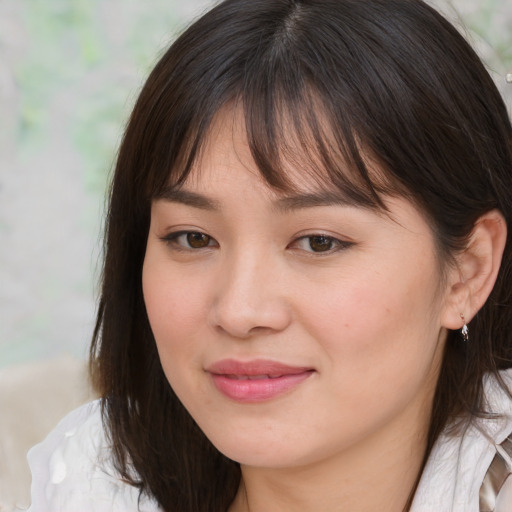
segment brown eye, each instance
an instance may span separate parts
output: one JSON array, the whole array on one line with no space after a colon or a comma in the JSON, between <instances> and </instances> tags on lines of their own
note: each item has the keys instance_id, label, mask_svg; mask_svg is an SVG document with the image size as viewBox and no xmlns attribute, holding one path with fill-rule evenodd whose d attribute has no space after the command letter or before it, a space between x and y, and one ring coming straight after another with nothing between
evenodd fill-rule
<instances>
[{"instance_id":1,"label":"brown eye","mask_svg":"<svg viewBox=\"0 0 512 512\"><path fill-rule=\"evenodd\" d=\"M305 252L311 255L315 254L319 256L326 256L349 248L354 245L353 242L339 239L328 235L320 234L313 234L300 237L292 242L288 247L292 249L297 249Z\"/></svg>"},{"instance_id":2,"label":"brown eye","mask_svg":"<svg viewBox=\"0 0 512 512\"><path fill-rule=\"evenodd\" d=\"M187 243L191 248L196 249L204 248L209 246L211 242L211 237L203 233L197 232L189 232L186 236Z\"/></svg>"},{"instance_id":3,"label":"brown eye","mask_svg":"<svg viewBox=\"0 0 512 512\"><path fill-rule=\"evenodd\" d=\"M334 245L334 241L331 237L323 236L312 236L308 237L310 249L315 252L324 252L328 251L332 249Z\"/></svg>"},{"instance_id":4,"label":"brown eye","mask_svg":"<svg viewBox=\"0 0 512 512\"><path fill-rule=\"evenodd\" d=\"M173 250L180 251L194 251L204 249L209 249L214 247L218 247L218 244L214 238L202 232L196 231L179 231L177 232L171 233L161 238L163 242Z\"/></svg>"}]
</instances>

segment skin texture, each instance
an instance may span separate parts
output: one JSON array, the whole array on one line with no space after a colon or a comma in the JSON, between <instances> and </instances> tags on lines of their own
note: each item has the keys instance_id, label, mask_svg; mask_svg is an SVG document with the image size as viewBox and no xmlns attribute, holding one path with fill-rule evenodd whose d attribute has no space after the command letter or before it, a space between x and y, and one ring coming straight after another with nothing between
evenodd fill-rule
<instances>
[{"instance_id":1,"label":"skin texture","mask_svg":"<svg viewBox=\"0 0 512 512\"><path fill-rule=\"evenodd\" d=\"M460 278L460 269L449 268L442 276L431 229L425 219L410 202L400 198L387 199L389 214L343 204L301 205L265 185L251 157L240 122L223 113L213 127L207 148L182 188L190 195L172 196L154 201L143 273L143 288L147 311L165 374L175 392L215 447L242 465L242 484L231 510L275 510L365 510L397 511L403 508L421 465L429 416L447 328L461 327L459 305L469 295L464 285L454 285ZM282 394L256 403L241 403L222 394L213 383L210 366L227 358L242 362L265 359L312 370L310 376ZM309 194L320 191L296 169L289 170L300 193ZM204 234L186 238L188 232ZM468 322L473 312L465 312Z\"/></svg>"}]
</instances>

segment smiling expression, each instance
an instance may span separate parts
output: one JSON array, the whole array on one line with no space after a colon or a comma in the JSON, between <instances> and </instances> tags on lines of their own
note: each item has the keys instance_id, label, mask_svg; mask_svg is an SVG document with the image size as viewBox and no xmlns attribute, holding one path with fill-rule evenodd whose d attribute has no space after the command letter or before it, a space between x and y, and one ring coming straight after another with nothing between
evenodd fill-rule
<instances>
[{"instance_id":1,"label":"smiling expression","mask_svg":"<svg viewBox=\"0 0 512 512\"><path fill-rule=\"evenodd\" d=\"M175 393L213 444L227 456L249 466L286 467L315 463L384 438L423 434L427 426L446 332L442 325L446 294L432 232L424 217L404 198L387 198L388 213L350 205L334 194L326 195L297 175L294 194L280 193L265 184L252 158L243 133L220 115L203 156L179 190L170 189L153 202L143 273L144 300L164 372Z\"/></svg>"}]
</instances>

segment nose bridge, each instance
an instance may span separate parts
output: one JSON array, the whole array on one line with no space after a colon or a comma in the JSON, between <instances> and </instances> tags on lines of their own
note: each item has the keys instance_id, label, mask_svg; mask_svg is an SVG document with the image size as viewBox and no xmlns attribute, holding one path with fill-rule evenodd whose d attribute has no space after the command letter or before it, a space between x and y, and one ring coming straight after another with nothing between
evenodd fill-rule
<instances>
[{"instance_id":1,"label":"nose bridge","mask_svg":"<svg viewBox=\"0 0 512 512\"><path fill-rule=\"evenodd\" d=\"M223 267L219 274L218 285L212 305L212 317L216 326L236 337L245 338L256 332L267 331L278 331L283 329L288 325L289 319L288 305L279 285L280 270L278 258L272 256L268 251L245 250L235 251L227 257L223 263Z\"/></svg>"}]
</instances>

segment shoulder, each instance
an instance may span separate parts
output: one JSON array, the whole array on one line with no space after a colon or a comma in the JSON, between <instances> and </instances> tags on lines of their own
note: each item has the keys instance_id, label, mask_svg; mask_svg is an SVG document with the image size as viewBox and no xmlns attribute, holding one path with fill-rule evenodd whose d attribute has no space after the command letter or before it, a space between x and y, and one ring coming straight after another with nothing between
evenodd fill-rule
<instances>
[{"instance_id":1,"label":"shoulder","mask_svg":"<svg viewBox=\"0 0 512 512\"><path fill-rule=\"evenodd\" d=\"M441 435L435 444L426 465L416 493L411 512L429 512L433 510L457 512L479 511L480 492L490 467L498 454L508 468L507 472L512 470L512 459L503 447L512 434L512 401L510 397L494 377L489 376L484 381L484 392L488 411L497 417L484 419L475 419L462 435L456 436L446 432ZM503 383L512 393L512 369L499 372Z\"/></svg>"},{"instance_id":2,"label":"shoulder","mask_svg":"<svg viewBox=\"0 0 512 512\"><path fill-rule=\"evenodd\" d=\"M28 512L67 512L71 510L93 510L97 512L128 512L132 511L151 512L160 512L156 503L143 497L139 500L139 490L123 482L118 476L112 464L109 443L103 427L100 402L95 401L78 408L63 419L44 441L31 449L28 454L28 460L32 474L31 498L33 502Z\"/></svg>"}]
</instances>

